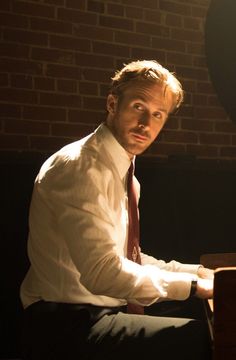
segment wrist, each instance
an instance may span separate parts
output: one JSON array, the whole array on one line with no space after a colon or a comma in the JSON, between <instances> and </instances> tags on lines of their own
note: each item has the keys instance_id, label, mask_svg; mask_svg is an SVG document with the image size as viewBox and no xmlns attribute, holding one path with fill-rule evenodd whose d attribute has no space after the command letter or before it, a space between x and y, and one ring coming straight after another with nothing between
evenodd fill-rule
<instances>
[{"instance_id":1,"label":"wrist","mask_svg":"<svg viewBox=\"0 0 236 360\"><path fill-rule=\"evenodd\" d=\"M189 297L192 297L196 295L197 289L197 284L198 284L197 280L192 280L191 285L191 287Z\"/></svg>"}]
</instances>

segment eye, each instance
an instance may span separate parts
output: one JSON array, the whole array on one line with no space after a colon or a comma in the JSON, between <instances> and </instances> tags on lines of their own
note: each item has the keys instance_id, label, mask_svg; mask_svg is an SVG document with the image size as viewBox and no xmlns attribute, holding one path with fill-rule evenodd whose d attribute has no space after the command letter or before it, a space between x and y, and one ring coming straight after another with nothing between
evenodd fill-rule
<instances>
[{"instance_id":1,"label":"eye","mask_svg":"<svg viewBox=\"0 0 236 360\"><path fill-rule=\"evenodd\" d=\"M163 116L162 112L156 112L152 115L157 119L158 119L158 120L163 118Z\"/></svg>"},{"instance_id":2,"label":"eye","mask_svg":"<svg viewBox=\"0 0 236 360\"><path fill-rule=\"evenodd\" d=\"M138 111L143 111L144 109L143 105L139 103L135 103L134 105L134 109L136 109Z\"/></svg>"}]
</instances>

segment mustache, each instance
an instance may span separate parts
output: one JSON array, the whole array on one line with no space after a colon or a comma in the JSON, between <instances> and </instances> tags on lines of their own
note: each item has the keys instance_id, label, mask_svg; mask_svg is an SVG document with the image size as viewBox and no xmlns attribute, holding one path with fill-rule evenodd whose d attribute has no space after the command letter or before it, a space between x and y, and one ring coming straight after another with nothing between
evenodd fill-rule
<instances>
[{"instance_id":1,"label":"mustache","mask_svg":"<svg viewBox=\"0 0 236 360\"><path fill-rule=\"evenodd\" d=\"M139 127L136 127L130 130L130 132L131 132L138 135L143 136L149 139L150 137L150 136L149 132L142 128L138 126Z\"/></svg>"}]
</instances>

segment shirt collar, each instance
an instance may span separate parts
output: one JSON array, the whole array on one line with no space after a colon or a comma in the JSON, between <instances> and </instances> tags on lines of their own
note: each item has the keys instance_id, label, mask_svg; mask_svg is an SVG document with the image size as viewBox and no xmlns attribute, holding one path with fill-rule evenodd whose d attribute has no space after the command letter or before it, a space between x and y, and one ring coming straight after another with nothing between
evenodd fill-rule
<instances>
[{"instance_id":1,"label":"shirt collar","mask_svg":"<svg viewBox=\"0 0 236 360\"><path fill-rule=\"evenodd\" d=\"M123 180L126 175L131 163L131 160L128 155L125 149L121 146L105 123L103 123L98 127L97 132L97 134L102 136L103 140L103 144L109 153L113 160L114 164L117 169L121 179ZM133 160L133 164L135 160L135 156Z\"/></svg>"}]
</instances>

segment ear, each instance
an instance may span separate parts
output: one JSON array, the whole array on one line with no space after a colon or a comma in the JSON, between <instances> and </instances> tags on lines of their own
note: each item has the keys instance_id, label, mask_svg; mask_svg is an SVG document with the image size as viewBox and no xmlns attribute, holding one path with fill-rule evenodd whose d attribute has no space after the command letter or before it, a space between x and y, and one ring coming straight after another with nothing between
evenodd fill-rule
<instances>
[{"instance_id":1,"label":"ear","mask_svg":"<svg viewBox=\"0 0 236 360\"><path fill-rule=\"evenodd\" d=\"M116 112L117 106L117 97L115 95L111 94L109 94L107 98L107 110L110 114L114 114Z\"/></svg>"}]
</instances>

